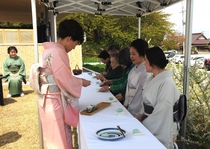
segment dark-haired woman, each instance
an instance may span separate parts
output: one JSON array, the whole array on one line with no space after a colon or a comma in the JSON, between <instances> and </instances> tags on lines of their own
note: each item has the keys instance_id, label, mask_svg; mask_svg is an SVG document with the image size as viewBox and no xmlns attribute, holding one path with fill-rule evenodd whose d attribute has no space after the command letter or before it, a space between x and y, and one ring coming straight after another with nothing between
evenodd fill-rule
<instances>
[{"instance_id":1,"label":"dark-haired woman","mask_svg":"<svg viewBox=\"0 0 210 149\"><path fill-rule=\"evenodd\" d=\"M20 96L24 96L24 94L22 88L22 80L25 84L26 82L25 78L26 76L25 65L23 60L22 59L22 58L17 55L18 51L16 47L15 46L11 46L9 47L8 47L7 51L9 55L9 56L5 61L3 65L4 69L4 75L6 79L6 83L7 81L8 83L9 94L7 95L8 99L9 97L18 95Z\"/></svg>"},{"instance_id":2,"label":"dark-haired woman","mask_svg":"<svg viewBox=\"0 0 210 149\"><path fill-rule=\"evenodd\" d=\"M143 116L140 114L143 108L143 104L142 91L143 86L146 80L148 79L149 75L146 71L145 62L145 51L148 47L148 42L142 39L137 39L133 41L130 46L130 57L134 65L135 65L131 70L128 76L128 81L126 89L125 100L124 105L133 116L139 119Z\"/></svg>"},{"instance_id":3,"label":"dark-haired woman","mask_svg":"<svg viewBox=\"0 0 210 149\"><path fill-rule=\"evenodd\" d=\"M143 124L167 149L173 149L173 140L175 136L176 138L177 132L177 127L173 120L173 107L175 103L179 98L180 93L179 93L172 77L172 71L164 69L168 62L161 48L157 47L153 47L146 50L145 57L145 61L146 71L154 74L145 82L145 86L143 88L143 95L144 113Z\"/></svg>"}]
</instances>

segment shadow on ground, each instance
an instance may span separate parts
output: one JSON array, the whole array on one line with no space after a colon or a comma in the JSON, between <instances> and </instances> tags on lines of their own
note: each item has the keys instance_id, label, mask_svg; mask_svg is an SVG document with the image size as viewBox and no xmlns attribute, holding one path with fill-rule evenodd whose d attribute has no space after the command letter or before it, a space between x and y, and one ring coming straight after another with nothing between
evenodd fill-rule
<instances>
[{"instance_id":1,"label":"shadow on ground","mask_svg":"<svg viewBox=\"0 0 210 149\"><path fill-rule=\"evenodd\" d=\"M7 105L17 102L17 101L12 98L14 97L10 98L4 98L4 106Z\"/></svg>"},{"instance_id":2,"label":"shadow on ground","mask_svg":"<svg viewBox=\"0 0 210 149\"><path fill-rule=\"evenodd\" d=\"M22 135L21 135L17 132L11 131L13 132L9 132L2 135L0 135L0 147L1 147L9 143L15 142L16 141L22 137Z\"/></svg>"},{"instance_id":3,"label":"shadow on ground","mask_svg":"<svg viewBox=\"0 0 210 149\"><path fill-rule=\"evenodd\" d=\"M25 90L23 91L25 95L27 95L35 92L32 90Z\"/></svg>"}]
</instances>

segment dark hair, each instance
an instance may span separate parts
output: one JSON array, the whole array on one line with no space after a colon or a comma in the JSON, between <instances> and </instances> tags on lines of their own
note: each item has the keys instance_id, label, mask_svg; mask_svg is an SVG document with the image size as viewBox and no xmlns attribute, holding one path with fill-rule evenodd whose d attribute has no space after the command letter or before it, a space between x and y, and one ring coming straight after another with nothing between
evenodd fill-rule
<instances>
[{"instance_id":1,"label":"dark hair","mask_svg":"<svg viewBox=\"0 0 210 149\"><path fill-rule=\"evenodd\" d=\"M78 41L80 45L81 44L82 44L84 40L84 32L82 26L76 21L72 19L67 20L69 19L63 21L59 24L58 29L58 33L57 31L58 37L63 39L69 36L71 37L73 41Z\"/></svg>"},{"instance_id":2,"label":"dark hair","mask_svg":"<svg viewBox=\"0 0 210 149\"><path fill-rule=\"evenodd\" d=\"M111 57L110 56L106 50L103 50L103 52L102 50L98 56L98 58L106 59Z\"/></svg>"},{"instance_id":3,"label":"dark hair","mask_svg":"<svg viewBox=\"0 0 210 149\"><path fill-rule=\"evenodd\" d=\"M120 47L118 45L114 44L113 44L109 46L107 50L108 51L114 52L115 53L119 53L116 51L120 51Z\"/></svg>"},{"instance_id":4,"label":"dark hair","mask_svg":"<svg viewBox=\"0 0 210 149\"><path fill-rule=\"evenodd\" d=\"M165 56L163 50L159 47L154 47L147 49L145 53L146 57L148 60L150 64L150 66L154 66L154 65L162 69L164 69L168 63L168 61Z\"/></svg>"},{"instance_id":5,"label":"dark hair","mask_svg":"<svg viewBox=\"0 0 210 149\"><path fill-rule=\"evenodd\" d=\"M131 58L130 60L130 55L129 48L127 47L119 51L119 64L122 65L129 67L132 63Z\"/></svg>"},{"instance_id":6,"label":"dark hair","mask_svg":"<svg viewBox=\"0 0 210 149\"><path fill-rule=\"evenodd\" d=\"M130 46L137 50L137 51L139 55L144 57L145 55L145 50L148 49L148 45L147 41L146 41L142 39L137 39L133 41Z\"/></svg>"},{"instance_id":7,"label":"dark hair","mask_svg":"<svg viewBox=\"0 0 210 149\"><path fill-rule=\"evenodd\" d=\"M117 53L113 54L111 54L110 57L116 58L114 59L118 62L116 63L119 63L119 54Z\"/></svg>"},{"instance_id":8,"label":"dark hair","mask_svg":"<svg viewBox=\"0 0 210 149\"><path fill-rule=\"evenodd\" d=\"M9 48L8 46L7 52L9 55L11 50L15 50L17 54L18 52L18 51L16 47L14 46L10 46Z\"/></svg>"}]
</instances>

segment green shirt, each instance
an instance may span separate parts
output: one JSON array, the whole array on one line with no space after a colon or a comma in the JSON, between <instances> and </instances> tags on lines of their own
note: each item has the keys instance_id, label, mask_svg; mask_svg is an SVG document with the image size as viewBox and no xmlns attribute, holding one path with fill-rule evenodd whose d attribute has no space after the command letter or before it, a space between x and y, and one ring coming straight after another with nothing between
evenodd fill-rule
<instances>
[{"instance_id":1,"label":"green shirt","mask_svg":"<svg viewBox=\"0 0 210 149\"><path fill-rule=\"evenodd\" d=\"M130 67L126 68L122 77L118 79L113 79L112 82L113 83L110 87L110 91L115 95L119 93L121 93L124 97L125 93L127 84L128 76L128 75L131 70L135 65L133 63Z\"/></svg>"}]
</instances>

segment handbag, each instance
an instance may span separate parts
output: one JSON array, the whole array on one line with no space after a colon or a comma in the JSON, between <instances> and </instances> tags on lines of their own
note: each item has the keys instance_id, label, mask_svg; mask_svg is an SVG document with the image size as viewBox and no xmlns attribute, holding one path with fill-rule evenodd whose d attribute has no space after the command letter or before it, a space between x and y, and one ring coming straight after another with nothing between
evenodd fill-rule
<instances>
[{"instance_id":1,"label":"handbag","mask_svg":"<svg viewBox=\"0 0 210 149\"><path fill-rule=\"evenodd\" d=\"M64 111L64 119L65 123L71 126L76 128L79 120L79 108L77 106L70 104L72 103L68 103L63 107Z\"/></svg>"},{"instance_id":2,"label":"handbag","mask_svg":"<svg viewBox=\"0 0 210 149\"><path fill-rule=\"evenodd\" d=\"M181 122L185 119L187 111L187 99L185 95L183 94L181 94L178 101L176 102L173 108L174 113L173 114L174 122L180 123Z\"/></svg>"},{"instance_id":3,"label":"handbag","mask_svg":"<svg viewBox=\"0 0 210 149\"><path fill-rule=\"evenodd\" d=\"M73 69L73 73L74 75L78 75L82 73L82 71L77 64L75 67L75 69Z\"/></svg>"}]
</instances>

